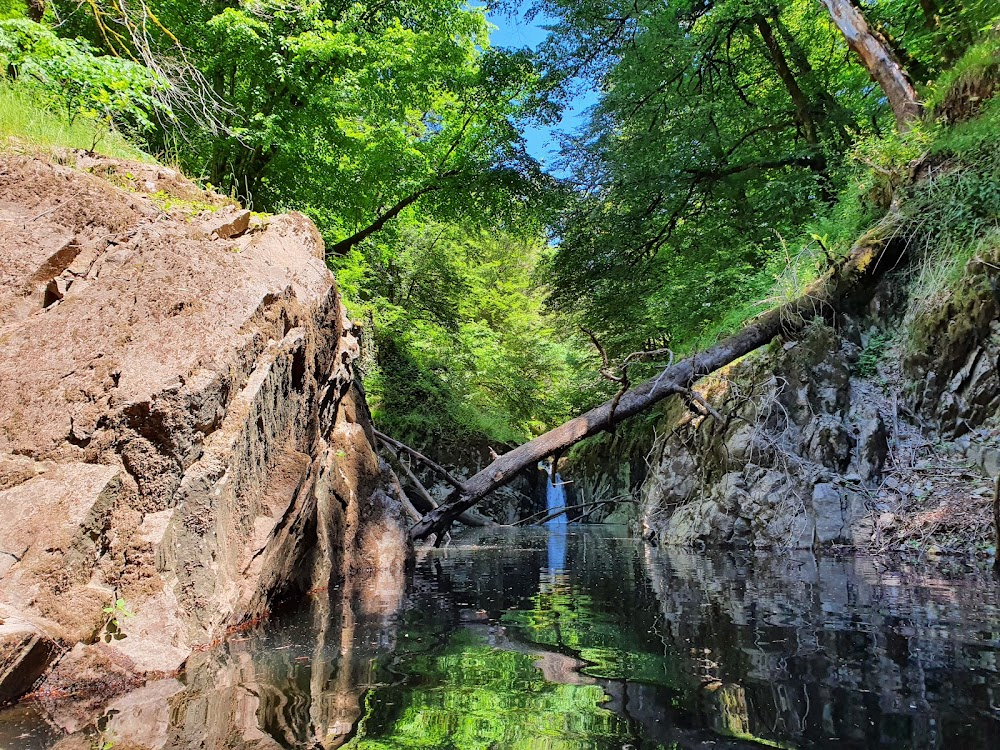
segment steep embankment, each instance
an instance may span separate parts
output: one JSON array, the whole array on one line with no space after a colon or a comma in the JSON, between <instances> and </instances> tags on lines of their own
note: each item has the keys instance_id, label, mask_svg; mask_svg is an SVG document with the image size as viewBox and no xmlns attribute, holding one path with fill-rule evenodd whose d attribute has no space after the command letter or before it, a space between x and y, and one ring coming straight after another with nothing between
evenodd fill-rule
<instances>
[{"instance_id":1,"label":"steep embankment","mask_svg":"<svg viewBox=\"0 0 1000 750\"><path fill-rule=\"evenodd\" d=\"M394 477L375 455L365 400L354 384L352 365L359 351L356 330L345 315L315 227L301 214L259 218L190 183L169 169L66 154L61 164L38 158L4 157L0 162L0 503L5 525L0 538L0 703L27 691L53 660L60 662L49 681L62 687L89 672L94 688L113 677L122 685L142 674L177 671L194 648L221 637L229 626L263 614L278 595L328 586L332 577L402 567L407 548Z\"/></svg>"},{"instance_id":2,"label":"steep embankment","mask_svg":"<svg viewBox=\"0 0 1000 750\"><path fill-rule=\"evenodd\" d=\"M808 547L833 544L881 550L910 547L962 551L984 550L992 544L992 479L1000 470L997 417L1000 406L1000 251L996 243L983 243L960 277L928 298L916 299L909 293L917 289L913 269L901 268L886 278L870 301L832 328L817 322L799 336L774 341L770 347L705 380L698 388L724 418L696 416L676 398L662 408L651 425L579 451L568 464L581 497L588 500L629 493L639 502L633 520L648 538L670 545L698 544Z\"/></svg>"}]
</instances>

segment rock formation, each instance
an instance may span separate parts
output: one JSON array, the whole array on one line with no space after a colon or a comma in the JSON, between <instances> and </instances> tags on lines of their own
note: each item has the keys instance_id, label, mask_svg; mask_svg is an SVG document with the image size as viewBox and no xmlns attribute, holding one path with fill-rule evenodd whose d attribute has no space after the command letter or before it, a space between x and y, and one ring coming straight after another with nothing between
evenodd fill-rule
<instances>
[{"instance_id":1,"label":"rock formation","mask_svg":"<svg viewBox=\"0 0 1000 750\"><path fill-rule=\"evenodd\" d=\"M632 522L650 539L669 545L722 545L801 548L833 544L884 549L916 535L930 546L951 531L967 550L974 536L986 546L992 541L989 480L1000 473L1000 430L996 430L1000 398L1000 251L993 249L973 257L958 284L928 300L908 299L899 273L887 277L868 306L833 328L818 323L706 379L698 388L724 418L696 416L675 397L640 425L622 425L616 434L574 452L563 472L575 481L578 503L629 495L641 503ZM629 518L624 507L614 517Z\"/></svg>"},{"instance_id":2,"label":"rock formation","mask_svg":"<svg viewBox=\"0 0 1000 750\"><path fill-rule=\"evenodd\" d=\"M49 682L64 688L95 663L116 665L124 682L131 675L175 672L196 648L213 642L243 620L264 615L277 597L329 585L352 572L402 569L408 550L399 505L387 467L375 456L367 407L351 370L358 353L358 331L346 317L316 229L303 215L252 216L218 195L205 192L167 168L66 154L62 164L38 158L6 157L0 163L0 506L0 703L27 691L55 658L60 662Z\"/></svg>"}]
</instances>

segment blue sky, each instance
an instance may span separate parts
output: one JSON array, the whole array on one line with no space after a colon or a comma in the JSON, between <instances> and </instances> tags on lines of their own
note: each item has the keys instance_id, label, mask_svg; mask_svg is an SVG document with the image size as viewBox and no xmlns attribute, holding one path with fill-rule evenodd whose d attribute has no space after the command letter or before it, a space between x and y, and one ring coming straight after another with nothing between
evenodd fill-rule
<instances>
[{"instance_id":1,"label":"blue sky","mask_svg":"<svg viewBox=\"0 0 1000 750\"><path fill-rule=\"evenodd\" d=\"M584 111L598 101L597 92L589 91L576 97L564 114L561 123L551 127L536 127L526 128L523 132L529 153L544 164L551 168L558 148L556 133L560 131L569 132L575 130L582 121ZM530 24L524 20L524 12L531 4L525 1L518 16L512 18L504 14L492 13L488 14L489 21L497 28L491 36L491 43L495 46L517 49L527 47L534 49L543 41L547 32L541 27L549 20L542 16L537 16Z\"/></svg>"}]
</instances>

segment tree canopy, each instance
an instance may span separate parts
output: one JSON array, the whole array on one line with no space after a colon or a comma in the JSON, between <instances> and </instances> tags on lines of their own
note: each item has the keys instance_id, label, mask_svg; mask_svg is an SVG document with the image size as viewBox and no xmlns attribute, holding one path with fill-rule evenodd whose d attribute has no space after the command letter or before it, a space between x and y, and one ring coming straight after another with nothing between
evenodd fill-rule
<instances>
[{"instance_id":1,"label":"tree canopy","mask_svg":"<svg viewBox=\"0 0 1000 750\"><path fill-rule=\"evenodd\" d=\"M9 0L0 31L0 57L18 86L31 87L50 106L103 128L120 130L209 185L261 211L301 210L313 218L326 240L329 261L373 345L367 379L378 417L403 437L422 445L514 445L609 397L618 387L597 375L635 351L695 351L800 291L846 253L855 235L883 213L902 165L927 145L942 98L934 79L956 81L972 65L994 66L994 52L967 52L992 33L998 11L989 0L854 3L849 0L717 0L663 4L640 0L538 0L529 13L549 34L535 51L495 47L487 9L458 0L295 0L147 0L77 3ZM525 125L551 123L581 88L598 92L597 104L563 141L556 172L544 170L524 142ZM657 366L640 356L636 369Z\"/></svg>"},{"instance_id":2,"label":"tree canopy","mask_svg":"<svg viewBox=\"0 0 1000 750\"><path fill-rule=\"evenodd\" d=\"M555 18L553 33L543 52L549 79L567 82L584 75L603 92L585 127L568 143L566 153L576 191L570 207L558 219L559 250L553 261L556 307L576 314L618 354L668 343L683 350L702 340L705 331L725 329L755 311L753 302L764 302L788 259L788 245L815 233L856 172L857 162L849 158L866 139L893 137L894 121L885 93L853 54L825 5L809 0L777 4L760 1L658 3L550 0L538 7ZM886 52L909 62L918 56L920 73L938 71L947 60L932 56L928 39L942 34L941 25L957 25L966 31L980 20L973 11L944 17L935 11L933 29L917 24L922 9L902 3L875 6L873 28L904 28L918 40L906 49L887 30Z\"/></svg>"}]
</instances>

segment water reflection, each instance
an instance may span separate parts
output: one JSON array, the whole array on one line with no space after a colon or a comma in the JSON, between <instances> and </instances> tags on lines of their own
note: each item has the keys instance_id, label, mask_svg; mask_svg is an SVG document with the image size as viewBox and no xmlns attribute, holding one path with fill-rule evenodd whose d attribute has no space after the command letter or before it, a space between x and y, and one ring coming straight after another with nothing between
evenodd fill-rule
<instances>
[{"instance_id":1,"label":"water reflection","mask_svg":"<svg viewBox=\"0 0 1000 750\"><path fill-rule=\"evenodd\" d=\"M744 748L764 745L809 748L972 748L1000 746L1000 592L994 579L973 573L948 579L927 568L900 566L865 558L817 558L806 553L746 556L654 550L619 533L570 525L558 528L469 532L446 549L426 551L418 560L404 598L401 586L362 580L355 589L314 596L305 609L192 659L182 680L162 681L111 701L100 718L74 716L66 706L23 708L0 717L0 748L52 748L76 738L134 748L488 748Z\"/></svg>"}]
</instances>

